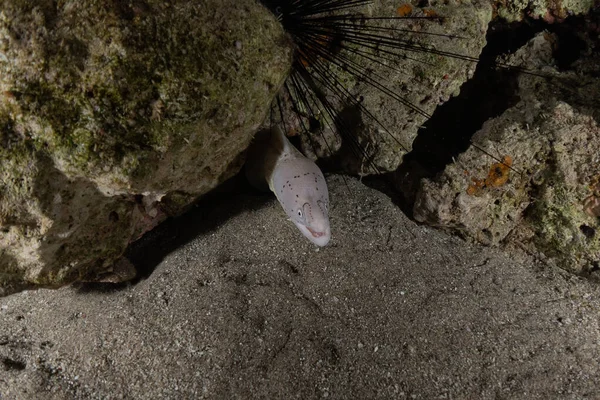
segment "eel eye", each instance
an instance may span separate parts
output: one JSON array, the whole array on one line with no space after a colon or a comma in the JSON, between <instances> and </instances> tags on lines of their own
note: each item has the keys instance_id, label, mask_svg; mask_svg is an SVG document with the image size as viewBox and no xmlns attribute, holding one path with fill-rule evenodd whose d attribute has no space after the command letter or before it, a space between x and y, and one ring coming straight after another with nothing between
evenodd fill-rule
<instances>
[{"instance_id":1,"label":"eel eye","mask_svg":"<svg viewBox=\"0 0 600 400\"><path fill-rule=\"evenodd\" d=\"M302 218L303 216L302 210L300 209L297 210L298 217Z\"/></svg>"}]
</instances>

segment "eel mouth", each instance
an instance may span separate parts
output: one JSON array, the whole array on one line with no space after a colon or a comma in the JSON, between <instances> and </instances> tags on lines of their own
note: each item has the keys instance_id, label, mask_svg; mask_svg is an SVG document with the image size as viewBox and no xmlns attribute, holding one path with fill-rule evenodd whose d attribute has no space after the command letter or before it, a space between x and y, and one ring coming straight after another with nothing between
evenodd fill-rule
<instances>
[{"instance_id":1,"label":"eel mouth","mask_svg":"<svg viewBox=\"0 0 600 400\"><path fill-rule=\"evenodd\" d=\"M329 243L331 236L331 232L328 226L322 232L301 224L294 221L295 224L299 229L304 236L317 246L321 247L325 246Z\"/></svg>"},{"instance_id":2,"label":"eel mouth","mask_svg":"<svg viewBox=\"0 0 600 400\"><path fill-rule=\"evenodd\" d=\"M310 227L306 227L307 230L311 233L313 237L318 238L320 238L327 234L325 233L327 232L320 232L312 230Z\"/></svg>"}]
</instances>

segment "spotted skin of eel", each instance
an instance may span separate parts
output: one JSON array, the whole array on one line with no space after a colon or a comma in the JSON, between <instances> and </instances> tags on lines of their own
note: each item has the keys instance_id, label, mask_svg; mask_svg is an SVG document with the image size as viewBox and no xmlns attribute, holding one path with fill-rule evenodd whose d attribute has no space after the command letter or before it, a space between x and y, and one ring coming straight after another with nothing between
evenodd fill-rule
<instances>
[{"instance_id":1,"label":"spotted skin of eel","mask_svg":"<svg viewBox=\"0 0 600 400\"><path fill-rule=\"evenodd\" d=\"M318 246L324 246L329 243L331 236L330 224L328 215L329 197L326 182L321 171L313 161L303 156L289 141L279 128L274 128L256 137L249 150L246 163L246 176L252 185L263 190L267 187L273 192L287 215L305 237Z\"/></svg>"}]
</instances>

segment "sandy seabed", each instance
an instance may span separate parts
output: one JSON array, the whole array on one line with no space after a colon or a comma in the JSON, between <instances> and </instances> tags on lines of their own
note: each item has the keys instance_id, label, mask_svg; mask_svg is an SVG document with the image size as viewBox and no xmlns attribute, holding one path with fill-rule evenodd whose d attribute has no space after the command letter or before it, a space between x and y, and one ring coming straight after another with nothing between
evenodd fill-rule
<instances>
[{"instance_id":1,"label":"sandy seabed","mask_svg":"<svg viewBox=\"0 0 600 400\"><path fill-rule=\"evenodd\" d=\"M130 255L146 276L134 285L88 285L52 290L28 291L0 299L0 399L258 399L567 399L600 398L600 291L598 285L528 258L474 245L417 224L405 217L387 196L352 179L330 176L332 241L327 248L317 249L298 233L273 198L255 195L232 195L213 202L203 202L191 213L163 225L136 244Z\"/></svg>"}]
</instances>

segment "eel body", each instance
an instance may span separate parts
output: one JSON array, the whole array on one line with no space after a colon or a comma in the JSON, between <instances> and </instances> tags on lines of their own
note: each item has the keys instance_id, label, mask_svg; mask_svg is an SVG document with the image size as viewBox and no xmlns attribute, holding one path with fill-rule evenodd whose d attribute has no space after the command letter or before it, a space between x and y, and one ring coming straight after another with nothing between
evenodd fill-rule
<instances>
[{"instance_id":1,"label":"eel body","mask_svg":"<svg viewBox=\"0 0 600 400\"><path fill-rule=\"evenodd\" d=\"M289 141L280 129L274 128L257 135L249 150L246 163L246 176L252 185L262 190L270 189L275 195L289 218L293 222L306 238L318 246L324 246L328 244L331 234L328 214L329 198L326 182L321 171L313 161L303 156Z\"/></svg>"}]
</instances>

